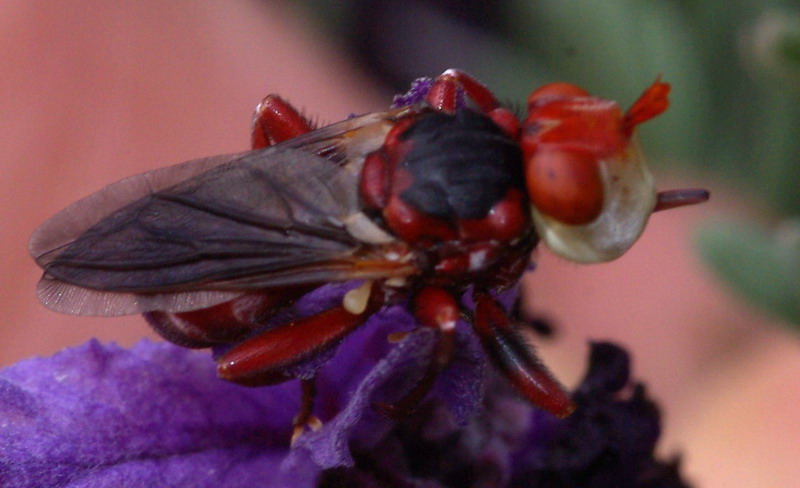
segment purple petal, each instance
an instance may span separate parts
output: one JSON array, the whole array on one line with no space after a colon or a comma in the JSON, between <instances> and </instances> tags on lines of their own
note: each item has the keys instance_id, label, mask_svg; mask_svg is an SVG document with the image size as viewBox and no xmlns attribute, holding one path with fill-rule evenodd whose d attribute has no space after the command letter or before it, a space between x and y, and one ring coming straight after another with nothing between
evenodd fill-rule
<instances>
[{"instance_id":1,"label":"purple petal","mask_svg":"<svg viewBox=\"0 0 800 488\"><path fill-rule=\"evenodd\" d=\"M296 444L285 466L289 468L309 459L323 469L354 465L350 448L369 449L383 440L393 426L393 422L375 412L372 406L376 403L389 403L396 401L417 384L429 362L435 340L433 332L425 328L411 333L396 345L388 344L387 337L390 332L414 329L414 318L402 307L396 306L377 314L361 329L346 339L336 356L320 372L318 379L319 391L317 404L320 415L326 423L319 432L304 434ZM458 328L456 349L458 353L449 367L438 377L431 396L444 403L457 424L463 424L478 408L481 400L486 363L477 341L469 331L467 325L462 323Z\"/></svg>"},{"instance_id":2,"label":"purple petal","mask_svg":"<svg viewBox=\"0 0 800 488\"><path fill-rule=\"evenodd\" d=\"M267 389L247 389L218 380L208 354L184 349L169 344L144 341L129 350L92 341L84 345L66 350L50 358L24 361L0 371L0 485L7 487L52 486L232 486L302 486L278 476L278 466L285 456L291 419L297 404L296 385L289 384ZM306 474L312 479L318 474L313 468L292 475Z\"/></svg>"},{"instance_id":3,"label":"purple petal","mask_svg":"<svg viewBox=\"0 0 800 488\"><path fill-rule=\"evenodd\" d=\"M423 101L433 84L433 79L428 77L423 77L413 80L408 91L404 94L395 95L390 108L399 108L415 104Z\"/></svg>"},{"instance_id":4,"label":"purple petal","mask_svg":"<svg viewBox=\"0 0 800 488\"><path fill-rule=\"evenodd\" d=\"M591 344L588 370L580 385L578 394L599 394L612 394L618 392L628 383L630 375L630 360L628 354L616 345L602 342L596 342Z\"/></svg>"},{"instance_id":5,"label":"purple petal","mask_svg":"<svg viewBox=\"0 0 800 488\"><path fill-rule=\"evenodd\" d=\"M660 414L657 407L646 395L642 385L629 383L629 356L622 348L609 343L593 343L588 370L574 397L578 407L573 414L561 421L539 411L533 411L526 447L515 454L515 486L555 487L560 486L620 486L643 487L652 482L652 486L687 487L677 474L675 465L658 460L653 456L660 431Z\"/></svg>"},{"instance_id":6,"label":"purple petal","mask_svg":"<svg viewBox=\"0 0 800 488\"><path fill-rule=\"evenodd\" d=\"M579 409L563 421L521 403L506 381L489 372L479 343L466 323L458 324L454 362L442 373L416 413L397 423L375 413L374 403L396 401L412 388L426 369L435 340L432 330L420 328L403 305L380 311L331 353L332 361L312 361L319 389L315 412L325 423L321 431L305 433L293 449L289 449L290 426L300 400L297 382L262 388L245 388L219 380L209 354L160 343L142 342L130 350L92 342L46 359L30 359L0 372L0 485L14 487L49 486L230 486L302 487L307 486L491 486L561 486L565 483L592 486L684 486L675 465L652 458L659 431L659 412L639 384L629 388L629 361L626 352L610 344L593 344L589 369L575 396ZM334 298L342 290L323 290L302 308L305 312ZM410 331L403 341L390 345L386 336L396 331ZM512 301L513 291L502 299Z\"/></svg>"}]
</instances>

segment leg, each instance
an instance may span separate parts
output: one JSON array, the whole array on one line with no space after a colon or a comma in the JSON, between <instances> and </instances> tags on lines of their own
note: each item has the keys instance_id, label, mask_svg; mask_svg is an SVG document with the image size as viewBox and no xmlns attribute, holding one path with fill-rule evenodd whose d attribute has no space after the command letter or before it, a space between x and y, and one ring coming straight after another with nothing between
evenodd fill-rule
<instances>
[{"instance_id":1,"label":"leg","mask_svg":"<svg viewBox=\"0 0 800 488\"><path fill-rule=\"evenodd\" d=\"M435 109L452 112L456 107L459 89L474 102L482 112L487 113L499 107L499 103L489 89L471 76L457 69L448 69L436 78L432 87L425 100Z\"/></svg>"},{"instance_id":2,"label":"leg","mask_svg":"<svg viewBox=\"0 0 800 488\"><path fill-rule=\"evenodd\" d=\"M157 311L149 312L142 314L150 326L165 339L185 347L202 348L238 342L248 337L284 306L291 303L298 298L312 289L307 286L299 286L274 289L260 293L246 293L228 302L198 310L176 313Z\"/></svg>"},{"instance_id":3,"label":"leg","mask_svg":"<svg viewBox=\"0 0 800 488\"><path fill-rule=\"evenodd\" d=\"M380 403L375 405L376 409L384 415L395 419L404 417L413 411L432 387L438 375L450 362L453 356L455 332L455 326L459 316L459 306L457 300L452 293L440 288L427 287L420 290L414 298L415 314L422 325L434 329L438 334L437 339L430 362L420 381L407 393L399 400L392 404Z\"/></svg>"},{"instance_id":4,"label":"leg","mask_svg":"<svg viewBox=\"0 0 800 488\"><path fill-rule=\"evenodd\" d=\"M531 403L559 417L564 417L570 414L576 407L562 387L532 352L510 323L505 312L492 296L482 291L476 291L473 296L476 304L474 326L488 355L507 377L522 396Z\"/></svg>"},{"instance_id":5,"label":"leg","mask_svg":"<svg viewBox=\"0 0 800 488\"><path fill-rule=\"evenodd\" d=\"M217 359L219 376L233 382L250 386L257 386L275 384L291 379L282 372L287 368L303 362L332 346L357 327L361 325L383 305L383 292L373 290L370 282L346 294L342 304L314 315L295 320L287 324L270 328L239 343ZM352 301L360 301L363 306L353 305ZM362 292L359 298L353 299L357 292Z\"/></svg>"},{"instance_id":6,"label":"leg","mask_svg":"<svg viewBox=\"0 0 800 488\"><path fill-rule=\"evenodd\" d=\"M285 372L286 368L302 363L336 344L345 336L363 323L383 305L384 298L381 290L374 290L371 283L367 282L360 287L346 294L341 305L311 316L302 318L264 331L238 344L217 359L219 376L229 381L248 386L261 386L279 383L291 379ZM301 408L295 417L292 438L293 443L307 426L316 429L321 424L313 414L313 401L316 390L312 379L301 381L302 391Z\"/></svg>"},{"instance_id":7,"label":"leg","mask_svg":"<svg viewBox=\"0 0 800 488\"><path fill-rule=\"evenodd\" d=\"M316 394L316 388L315 379L308 379L300 380L301 390L301 402L300 409L293 419L293 430L290 444L293 446L305 430L306 426L315 431L319 430L323 424L317 417L313 415L313 407Z\"/></svg>"},{"instance_id":8,"label":"leg","mask_svg":"<svg viewBox=\"0 0 800 488\"><path fill-rule=\"evenodd\" d=\"M257 107L254 114L251 142L253 150L270 146L312 131L315 127L293 107L277 95L267 95Z\"/></svg>"},{"instance_id":9,"label":"leg","mask_svg":"<svg viewBox=\"0 0 800 488\"><path fill-rule=\"evenodd\" d=\"M513 138L517 136L519 129L519 122L515 115L505 107L501 107L497 99L487 87L469 75L456 69L448 69L435 79L434 83L426 97L427 103L436 110L452 113L464 102L460 99L465 95L484 113Z\"/></svg>"}]
</instances>

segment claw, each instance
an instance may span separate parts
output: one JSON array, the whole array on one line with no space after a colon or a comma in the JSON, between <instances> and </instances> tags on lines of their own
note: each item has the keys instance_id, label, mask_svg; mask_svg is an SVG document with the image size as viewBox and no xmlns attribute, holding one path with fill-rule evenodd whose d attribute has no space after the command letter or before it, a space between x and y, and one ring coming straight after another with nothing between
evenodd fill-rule
<instances>
[{"instance_id":1,"label":"claw","mask_svg":"<svg viewBox=\"0 0 800 488\"><path fill-rule=\"evenodd\" d=\"M317 417L313 415L308 418L307 423L306 425L314 432L315 432L319 431L322 427L323 426L323 422Z\"/></svg>"},{"instance_id":2,"label":"claw","mask_svg":"<svg viewBox=\"0 0 800 488\"><path fill-rule=\"evenodd\" d=\"M322 421L317 417L313 415L309 415L304 421L300 421L297 416L295 418L293 422L293 428L290 443L290 447L294 447L296 443L308 427L313 432L319 431L323 425Z\"/></svg>"},{"instance_id":3,"label":"claw","mask_svg":"<svg viewBox=\"0 0 800 488\"><path fill-rule=\"evenodd\" d=\"M300 409L293 419L293 428L291 437L290 446L294 446L297 441L305 431L307 427L313 431L318 431L322 426L321 420L312 413L314 400L316 393L316 387L314 379L301 380L301 400Z\"/></svg>"}]
</instances>

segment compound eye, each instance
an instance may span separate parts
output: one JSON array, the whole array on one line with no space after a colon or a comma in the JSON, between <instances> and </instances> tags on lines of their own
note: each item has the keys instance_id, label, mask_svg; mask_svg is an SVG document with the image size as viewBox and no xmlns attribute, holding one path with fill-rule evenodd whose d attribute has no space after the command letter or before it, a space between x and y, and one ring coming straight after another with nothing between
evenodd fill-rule
<instances>
[{"instance_id":1,"label":"compound eye","mask_svg":"<svg viewBox=\"0 0 800 488\"><path fill-rule=\"evenodd\" d=\"M577 153L568 153L568 157L552 158L553 162L568 160L574 172L570 178L564 180L563 187L573 187L577 195L567 207L552 205L555 210L540 206L532 195L532 215L537 231L547 246L557 254L569 260L588 263L612 260L623 254L638 238L656 204L656 195L651 176L636 145L630 145L625 150L601 159L594 160L594 176L585 166L586 162L578 163ZM595 204L601 208L598 214L594 215ZM582 206L575 206L576 201Z\"/></svg>"},{"instance_id":2,"label":"compound eye","mask_svg":"<svg viewBox=\"0 0 800 488\"><path fill-rule=\"evenodd\" d=\"M526 163L526 183L532 203L541 212L564 224L571 225L583 225L594 221L600 214L603 208L604 196L604 187L596 158L584 151L551 149L547 148L536 152Z\"/></svg>"},{"instance_id":3,"label":"compound eye","mask_svg":"<svg viewBox=\"0 0 800 488\"><path fill-rule=\"evenodd\" d=\"M544 101L560 98L581 97L589 97L591 95L583 89L573 84L562 82L556 82L541 86L532 92L527 99L528 107Z\"/></svg>"}]
</instances>

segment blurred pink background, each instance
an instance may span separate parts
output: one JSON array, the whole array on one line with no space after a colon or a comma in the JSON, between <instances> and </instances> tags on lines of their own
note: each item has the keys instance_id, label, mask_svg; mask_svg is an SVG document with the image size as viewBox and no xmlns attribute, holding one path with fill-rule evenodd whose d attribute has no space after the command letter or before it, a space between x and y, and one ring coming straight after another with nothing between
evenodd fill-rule
<instances>
[{"instance_id":1,"label":"blurred pink background","mask_svg":"<svg viewBox=\"0 0 800 488\"><path fill-rule=\"evenodd\" d=\"M108 318L67 317L51 313L37 303L33 289L41 273L27 253L27 240L37 225L69 203L127 175L202 156L239 151L248 148L250 116L256 103L269 92L279 93L323 122L335 122L348 114L384 109L392 96L381 92L342 50L315 31L286 3L244 1L173 2L162 0L117 3L94 0L75 3L11 0L0 3L0 69L0 214L0 309L2 316L0 366L34 355L47 355L95 337L128 345L143 337L155 337L140 317ZM567 384L574 384L581 373L589 339L609 339L627 346L634 356L635 377L645 381L664 409L665 436L660 444L664 455L681 452L687 477L701 487L796 486L800 468L795 459L800 439L800 419L795 413L800 397L800 340L724 291L699 263L689 247L692 227L726 213L748 211L734 206L735 196L700 176L661 177L659 186L708 186L714 191L711 204L655 215L644 236L629 254L614 263L591 266L572 265L541 251L537 271L526 281L529 309L555 320L560 332L556 340L544 342L539 349L549 365Z\"/></svg>"}]
</instances>

